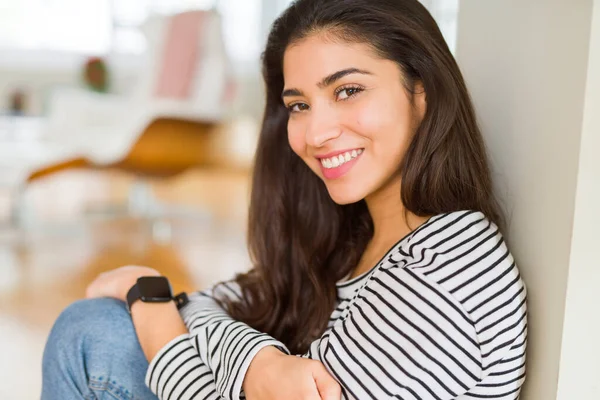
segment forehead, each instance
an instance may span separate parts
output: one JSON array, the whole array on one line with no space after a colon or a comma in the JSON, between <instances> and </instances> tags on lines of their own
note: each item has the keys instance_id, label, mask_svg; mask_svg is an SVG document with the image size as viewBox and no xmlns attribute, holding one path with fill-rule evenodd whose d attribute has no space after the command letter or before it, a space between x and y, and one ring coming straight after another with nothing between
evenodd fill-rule
<instances>
[{"instance_id":1,"label":"forehead","mask_svg":"<svg viewBox=\"0 0 600 400\"><path fill-rule=\"evenodd\" d=\"M369 45L361 43L351 43L335 40L323 34L314 34L293 43L287 48L284 54L283 65L284 78L287 85L310 80L316 82L329 74L349 67L349 66L361 69L376 68L378 63L385 61L378 57Z\"/></svg>"}]
</instances>

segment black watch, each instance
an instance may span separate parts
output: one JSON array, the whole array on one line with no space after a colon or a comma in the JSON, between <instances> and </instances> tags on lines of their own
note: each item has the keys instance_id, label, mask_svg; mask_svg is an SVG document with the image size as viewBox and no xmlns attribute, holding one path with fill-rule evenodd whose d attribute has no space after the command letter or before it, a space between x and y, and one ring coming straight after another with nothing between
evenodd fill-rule
<instances>
[{"instance_id":1,"label":"black watch","mask_svg":"<svg viewBox=\"0 0 600 400\"><path fill-rule=\"evenodd\" d=\"M127 308L130 313L131 311L131 307L138 299L144 302L157 303L162 303L169 302L176 299L174 298L169 280L163 276L147 276L138 278L136 284L133 285L127 294Z\"/></svg>"}]
</instances>

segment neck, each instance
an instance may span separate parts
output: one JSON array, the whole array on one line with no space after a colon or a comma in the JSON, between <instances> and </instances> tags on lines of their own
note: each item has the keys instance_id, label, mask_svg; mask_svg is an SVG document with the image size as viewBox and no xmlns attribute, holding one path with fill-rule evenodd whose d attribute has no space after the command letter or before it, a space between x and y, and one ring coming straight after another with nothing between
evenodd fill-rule
<instances>
[{"instance_id":1,"label":"neck","mask_svg":"<svg viewBox=\"0 0 600 400\"><path fill-rule=\"evenodd\" d=\"M374 234L371 244L376 247L383 246L381 247L388 248L411 232L424 222L426 221L427 217L420 217L410 212L405 214L406 209L401 200L401 180L398 178L391 182L380 190L370 195L366 200L367 206L374 224Z\"/></svg>"}]
</instances>

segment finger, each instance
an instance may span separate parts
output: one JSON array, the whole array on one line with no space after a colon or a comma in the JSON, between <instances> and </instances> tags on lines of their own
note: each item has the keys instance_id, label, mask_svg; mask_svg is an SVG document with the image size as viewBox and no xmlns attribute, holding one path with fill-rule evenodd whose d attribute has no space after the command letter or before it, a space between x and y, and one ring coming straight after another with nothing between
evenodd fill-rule
<instances>
[{"instance_id":1,"label":"finger","mask_svg":"<svg viewBox=\"0 0 600 400\"><path fill-rule=\"evenodd\" d=\"M314 377L316 386L322 400L340 400L341 396L341 389L339 384L329 373L322 364L321 366L313 371L313 377Z\"/></svg>"},{"instance_id":2,"label":"finger","mask_svg":"<svg viewBox=\"0 0 600 400\"><path fill-rule=\"evenodd\" d=\"M302 400L322 400L322 397L318 394L310 394L312 395L307 395L302 397Z\"/></svg>"},{"instance_id":3,"label":"finger","mask_svg":"<svg viewBox=\"0 0 600 400\"><path fill-rule=\"evenodd\" d=\"M319 392L321 400L340 400L341 398L341 389L337 383L336 381L335 385L328 384L328 385L318 387Z\"/></svg>"},{"instance_id":4,"label":"finger","mask_svg":"<svg viewBox=\"0 0 600 400\"><path fill-rule=\"evenodd\" d=\"M306 400L322 400L322 397L315 386L312 386L310 390L306 391L302 394L300 395L299 399Z\"/></svg>"},{"instance_id":5,"label":"finger","mask_svg":"<svg viewBox=\"0 0 600 400\"><path fill-rule=\"evenodd\" d=\"M95 280L87 286L85 295L87 299L97 297L97 287L98 285L97 280Z\"/></svg>"},{"instance_id":6,"label":"finger","mask_svg":"<svg viewBox=\"0 0 600 400\"><path fill-rule=\"evenodd\" d=\"M108 296L111 292L111 288L113 285L110 279L107 279L107 275L100 274L87 286L86 291L86 298L94 298Z\"/></svg>"},{"instance_id":7,"label":"finger","mask_svg":"<svg viewBox=\"0 0 600 400\"><path fill-rule=\"evenodd\" d=\"M86 300L87 299L95 298L96 296L94 291L89 285L86 289L85 296Z\"/></svg>"}]
</instances>

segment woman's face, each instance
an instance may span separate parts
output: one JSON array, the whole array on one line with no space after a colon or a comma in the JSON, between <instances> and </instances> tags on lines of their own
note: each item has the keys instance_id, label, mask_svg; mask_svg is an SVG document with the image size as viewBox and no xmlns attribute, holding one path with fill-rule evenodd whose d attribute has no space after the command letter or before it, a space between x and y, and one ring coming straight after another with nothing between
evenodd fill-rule
<instances>
[{"instance_id":1,"label":"woman's face","mask_svg":"<svg viewBox=\"0 0 600 400\"><path fill-rule=\"evenodd\" d=\"M324 182L332 199L339 204L354 203L399 184L400 176L399 166L408 146L425 110L425 96L418 87L414 90L422 94L412 94L412 102L403 85L403 78L399 67L395 62L378 58L368 45L360 44L349 44L338 41L327 40L327 36L317 33L289 46L284 55L284 84L283 101L290 111L288 126L288 137L291 148Z\"/></svg>"}]
</instances>

